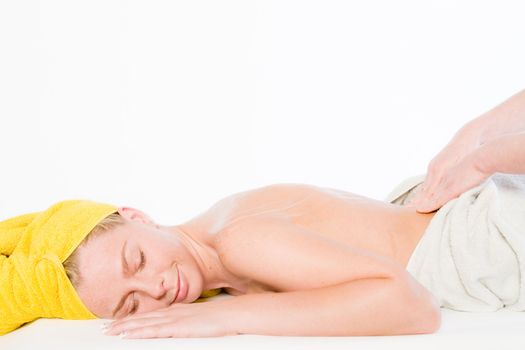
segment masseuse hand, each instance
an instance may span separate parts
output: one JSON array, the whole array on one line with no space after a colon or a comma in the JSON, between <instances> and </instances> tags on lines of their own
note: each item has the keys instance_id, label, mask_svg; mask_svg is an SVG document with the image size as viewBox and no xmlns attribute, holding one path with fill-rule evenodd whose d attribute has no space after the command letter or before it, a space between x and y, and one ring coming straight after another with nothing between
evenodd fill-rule
<instances>
[{"instance_id":1,"label":"masseuse hand","mask_svg":"<svg viewBox=\"0 0 525 350\"><path fill-rule=\"evenodd\" d=\"M462 128L447 145L444 149L439 152L431 161L428 166L427 174L421 189L407 205L414 206L418 212L426 213L434 211L438 209L450 200L457 197L462 193L479 184L489 176L481 171L478 165L479 159L475 152L480 145L479 133L475 130L466 128Z\"/></svg>"},{"instance_id":2,"label":"masseuse hand","mask_svg":"<svg viewBox=\"0 0 525 350\"><path fill-rule=\"evenodd\" d=\"M417 211L424 213L433 211L438 209L447 202L480 183L491 175L496 172L515 174L525 174L525 106L525 90L522 90L499 105L463 126L443 150L436 155L429 164L426 177L421 190L408 205L415 206Z\"/></svg>"},{"instance_id":3,"label":"masseuse hand","mask_svg":"<svg viewBox=\"0 0 525 350\"><path fill-rule=\"evenodd\" d=\"M186 338L199 337L214 337L230 335L236 335L232 322L236 319L232 313L234 309L228 305L229 299L224 299L188 304L174 304L168 307L149 312L142 313L125 317L114 321L110 324L105 332L106 335L120 335L124 338L151 338L182 337Z\"/></svg>"}]
</instances>

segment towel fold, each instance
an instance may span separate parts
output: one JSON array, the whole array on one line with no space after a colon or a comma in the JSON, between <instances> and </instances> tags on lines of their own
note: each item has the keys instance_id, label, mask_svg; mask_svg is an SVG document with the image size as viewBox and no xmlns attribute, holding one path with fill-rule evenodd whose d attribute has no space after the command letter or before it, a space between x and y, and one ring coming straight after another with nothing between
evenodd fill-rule
<instances>
[{"instance_id":1,"label":"towel fold","mask_svg":"<svg viewBox=\"0 0 525 350\"><path fill-rule=\"evenodd\" d=\"M516 311L525 310L525 265L525 176L497 173L478 186L465 192L458 197L448 202L436 212L409 260L407 270L440 301L442 307L460 311L495 311L503 307ZM424 174L404 180L386 198L387 202L403 205L424 180Z\"/></svg>"}]
</instances>

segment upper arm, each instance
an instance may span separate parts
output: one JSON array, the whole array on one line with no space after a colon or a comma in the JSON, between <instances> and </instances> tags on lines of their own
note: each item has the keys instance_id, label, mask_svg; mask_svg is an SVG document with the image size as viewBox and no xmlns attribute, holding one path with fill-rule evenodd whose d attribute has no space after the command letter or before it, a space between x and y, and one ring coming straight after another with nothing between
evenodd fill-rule
<instances>
[{"instance_id":1,"label":"upper arm","mask_svg":"<svg viewBox=\"0 0 525 350\"><path fill-rule=\"evenodd\" d=\"M230 228L227 232L223 232L217 248L220 258L226 269L238 276L252 279L265 284L273 288L277 291L287 291L311 289L319 288L365 278L387 278L399 275L401 267L385 257L332 240L325 238L318 234L284 219L270 218L259 218L242 221Z\"/></svg>"}]
</instances>

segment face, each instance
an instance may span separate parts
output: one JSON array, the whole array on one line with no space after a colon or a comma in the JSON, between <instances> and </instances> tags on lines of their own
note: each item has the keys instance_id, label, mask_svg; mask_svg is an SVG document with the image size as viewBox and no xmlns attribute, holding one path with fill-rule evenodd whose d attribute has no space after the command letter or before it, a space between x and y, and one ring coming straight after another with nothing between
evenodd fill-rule
<instances>
[{"instance_id":1,"label":"face","mask_svg":"<svg viewBox=\"0 0 525 350\"><path fill-rule=\"evenodd\" d=\"M190 253L187 240L183 239L177 231L171 231L152 222L144 213L132 208L121 207L118 212L126 219L126 223L90 239L78 252L78 265L82 279L76 291L88 309L99 318L121 318L130 314L150 311L169 306L173 301L179 285L178 279L179 273L184 284L189 287L187 295L183 300L178 300L183 294L177 297L177 302L190 303L197 299L202 292L203 278L194 257Z\"/></svg>"}]
</instances>

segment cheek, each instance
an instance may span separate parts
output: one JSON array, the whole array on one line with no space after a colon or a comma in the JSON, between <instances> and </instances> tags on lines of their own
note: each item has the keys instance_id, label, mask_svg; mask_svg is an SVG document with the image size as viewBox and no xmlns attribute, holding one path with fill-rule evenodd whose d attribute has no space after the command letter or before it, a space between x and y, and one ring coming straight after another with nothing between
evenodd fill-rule
<instances>
[{"instance_id":1,"label":"cheek","mask_svg":"<svg viewBox=\"0 0 525 350\"><path fill-rule=\"evenodd\" d=\"M166 307L165 302L160 301L152 298L143 298L140 302L139 312L137 313L143 313L157 310Z\"/></svg>"}]
</instances>

